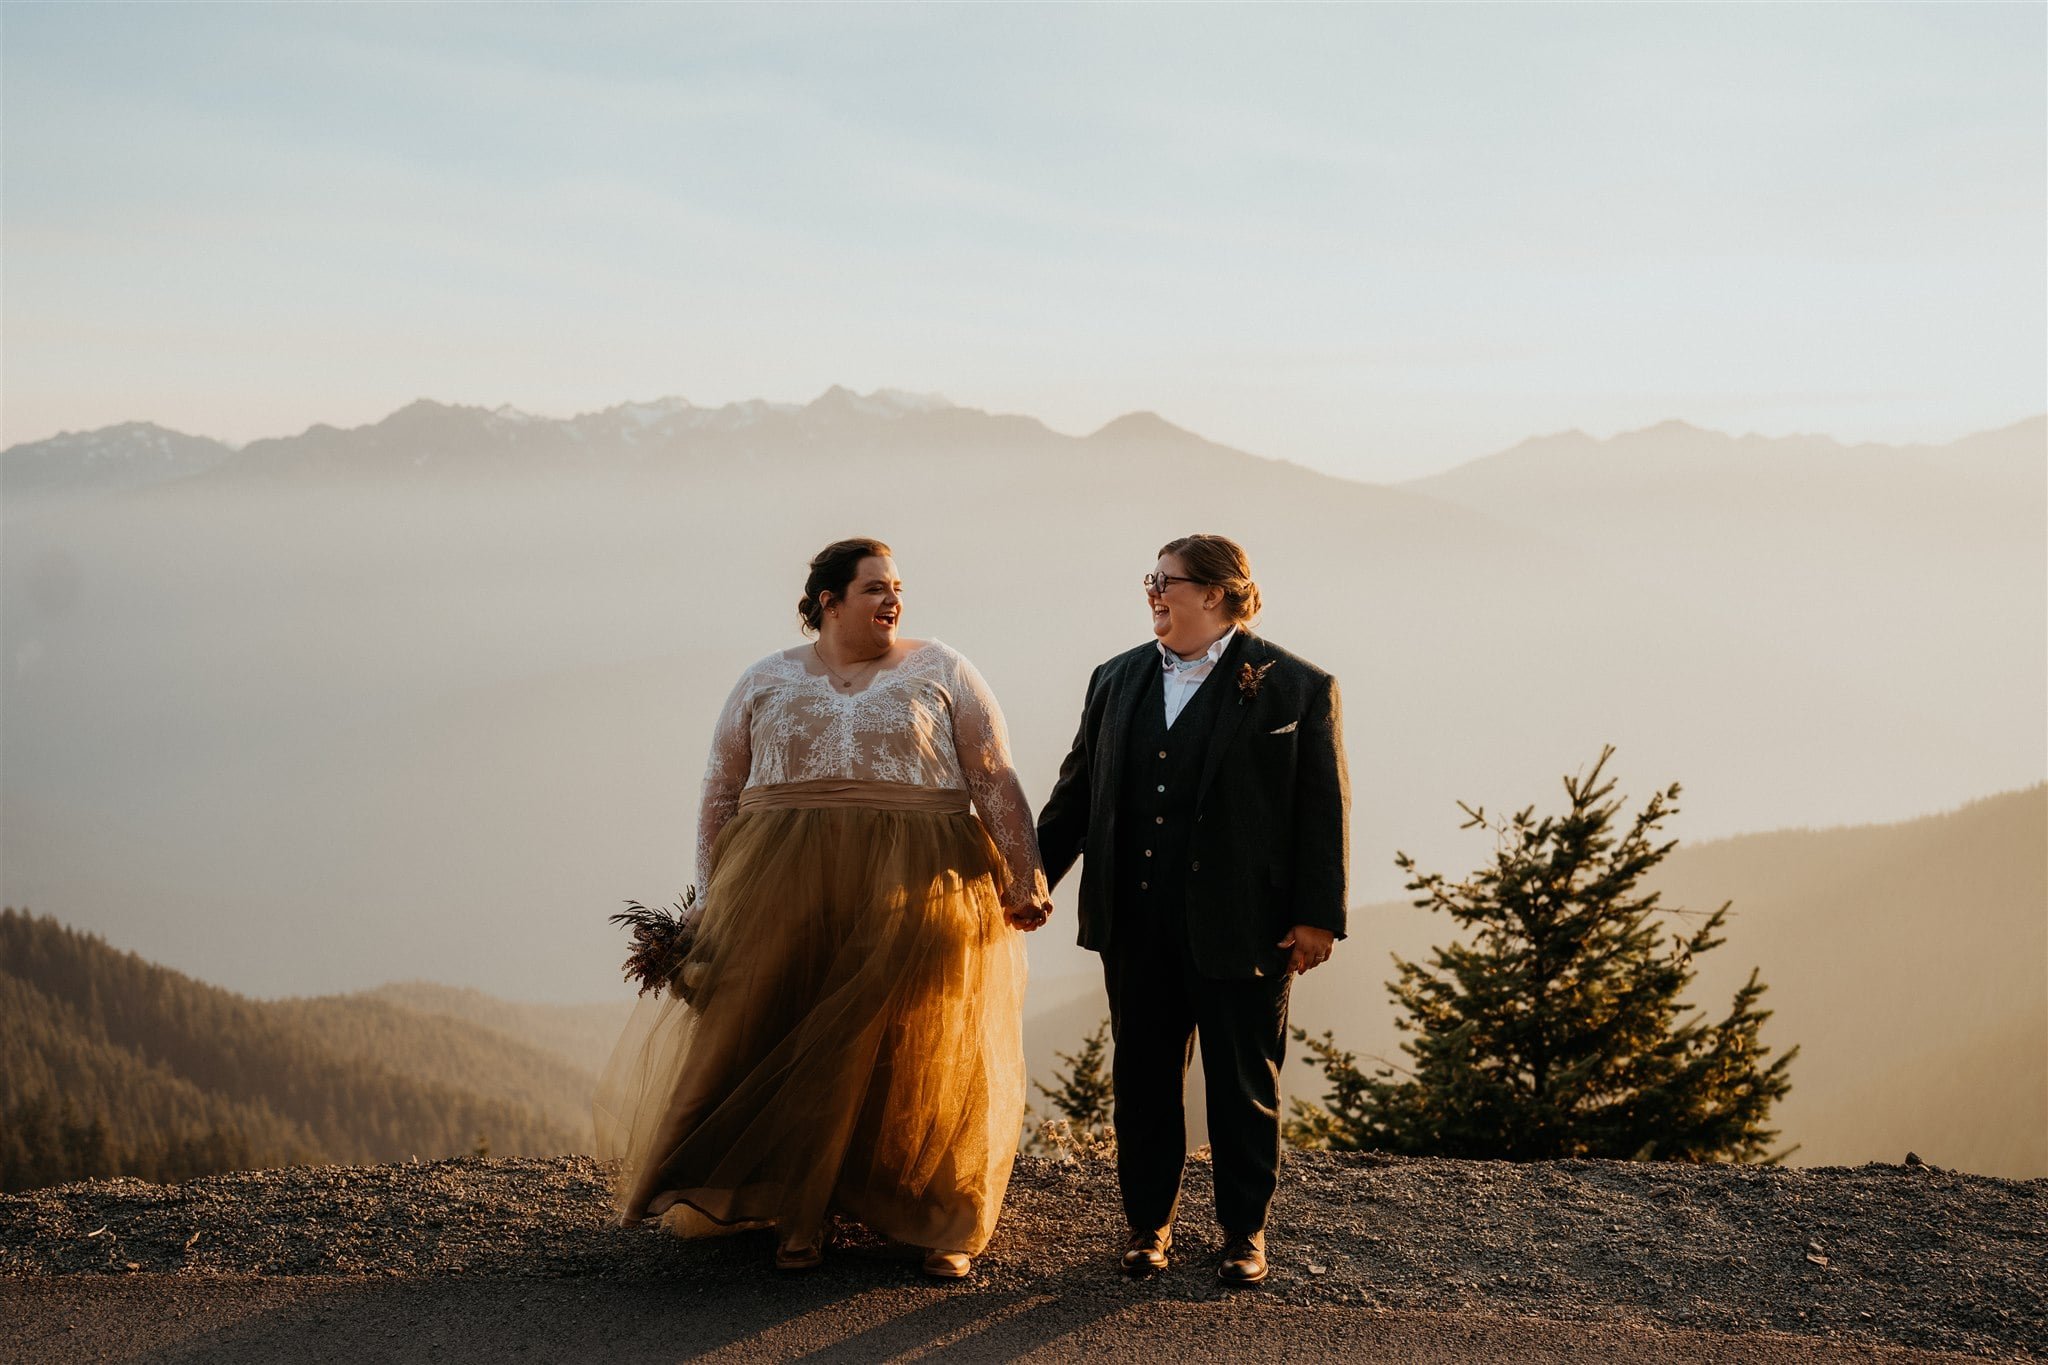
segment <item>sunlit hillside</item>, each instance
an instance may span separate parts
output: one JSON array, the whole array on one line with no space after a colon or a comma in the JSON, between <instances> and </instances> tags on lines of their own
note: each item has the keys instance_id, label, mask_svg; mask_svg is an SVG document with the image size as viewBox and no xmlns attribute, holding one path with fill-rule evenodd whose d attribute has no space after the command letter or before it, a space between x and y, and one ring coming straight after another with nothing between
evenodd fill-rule
<instances>
[{"instance_id":1,"label":"sunlit hillside","mask_svg":"<svg viewBox=\"0 0 2048 1365\"><path fill-rule=\"evenodd\" d=\"M1704 912L1733 901L1725 944L1702 957L1690 1002L1712 1015L1721 1011L1753 965L1769 988L1763 1041L1778 1051L1798 1043L1790 1096L1776 1112L1784 1146L1798 1145L1795 1163L1817 1165L1901 1160L1909 1149L1941 1165L2006 1176L2048 1176L2048 872L2048 786L1983 799L1948 814L1892 825L1763 834L1679 847L1651 879L1667 907ZM1418 961L1450 934L1450 923L1401 901L1366 906L1332 967L1302 979L1295 996L1295 1020L1313 1029L1333 1028L1354 1051L1403 1060L1383 982L1392 975L1390 952ZM1465 861L1439 870L1462 872L1489 852L1482 835L1473 834ZM1296 1093L1315 1095L1317 1077L1304 1066L1289 1065ZM1516 791L1501 806L1546 799L1541 791Z\"/></svg>"},{"instance_id":2,"label":"sunlit hillside","mask_svg":"<svg viewBox=\"0 0 2048 1365\"><path fill-rule=\"evenodd\" d=\"M362 997L401 1006L421 1014L445 1016L509 1036L533 1048L557 1055L593 1077L602 1069L631 1012L630 995L613 1004L557 1005L509 1001L472 989L446 986L424 981L390 983L358 994Z\"/></svg>"}]
</instances>

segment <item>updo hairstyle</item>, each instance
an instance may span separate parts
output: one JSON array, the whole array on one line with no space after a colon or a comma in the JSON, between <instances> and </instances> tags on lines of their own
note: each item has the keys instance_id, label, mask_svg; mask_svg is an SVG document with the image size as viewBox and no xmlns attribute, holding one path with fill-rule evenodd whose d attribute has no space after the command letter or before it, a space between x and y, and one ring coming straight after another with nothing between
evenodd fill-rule
<instances>
[{"instance_id":1,"label":"updo hairstyle","mask_svg":"<svg viewBox=\"0 0 2048 1365\"><path fill-rule=\"evenodd\" d=\"M863 537L840 540L826 546L811 559L803 595L797 605L802 631L808 635L817 633L821 628L825 610L823 598L827 593L842 600L862 561L869 557L894 556L888 545L876 539Z\"/></svg>"},{"instance_id":2,"label":"updo hairstyle","mask_svg":"<svg viewBox=\"0 0 2048 1365\"><path fill-rule=\"evenodd\" d=\"M1225 595L1225 608L1234 624L1248 625L1256 621L1262 609L1261 591L1252 579L1248 557L1241 546L1223 535L1195 534L1176 539L1161 547L1157 556L1174 555L1182 561L1191 580L1198 584L1221 588Z\"/></svg>"}]
</instances>

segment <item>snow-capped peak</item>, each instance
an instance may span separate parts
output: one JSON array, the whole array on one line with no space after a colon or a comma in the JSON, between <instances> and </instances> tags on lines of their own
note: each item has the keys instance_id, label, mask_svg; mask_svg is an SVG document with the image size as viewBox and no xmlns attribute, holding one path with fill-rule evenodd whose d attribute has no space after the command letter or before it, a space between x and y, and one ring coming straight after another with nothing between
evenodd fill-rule
<instances>
[{"instance_id":1,"label":"snow-capped peak","mask_svg":"<svg viewBox=\"0 0 2048 1365\"><path fill-rule=\"evenodd\" d=\"M644 428L652 426L666 418L692 409L694 405L688 399L678 396L665 396L646 402L629 402L610 409L626 420Z\"/></svg>"},{"instance_id":2,"label":"snow-capped peak","mask_svg":"<svg viewBox=\"0 0 2048 1365\"><path fill-rule=\"evenodd\" d=\"M922 394L896 389L878 389L865 396L835 384L807 406L814 411L845 411L865 416L892 419L915 413L941 411L952 407L949 401L937 394Z\"/></svg>"},{"instance_id":3,"label":"snow-capped peak","mask_svg":"<svg viewBox=\"0 0 2048 1365\"><path fill-rule=\"evenodd\" d=\"M918 393L899 389L881 388L869 395L869 401L891 404L901 412L932 412L951 409L954 405L942 395L934 393Z\"/></svg>"}]
</instances>

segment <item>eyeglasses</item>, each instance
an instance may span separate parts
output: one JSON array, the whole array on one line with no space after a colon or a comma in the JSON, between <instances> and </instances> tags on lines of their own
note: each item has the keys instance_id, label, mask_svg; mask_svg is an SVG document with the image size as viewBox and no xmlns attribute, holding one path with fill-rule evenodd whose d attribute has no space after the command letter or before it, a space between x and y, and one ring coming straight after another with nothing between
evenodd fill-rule
<instances>
[{"instance_id":1,"label":"eyeglasses","mask_svg":"<svg viewBox=\"0 0 2048 1365\"><path fill-rule=\"evenodd\" d=\"M1175 576L1164 573L1148 573L1143 576L1143 584L1148 594L1163 596L1174 583L1188 583L1200 586L1209 586L1204 581L1185 576Z\"/></svg>"}]
</instances>

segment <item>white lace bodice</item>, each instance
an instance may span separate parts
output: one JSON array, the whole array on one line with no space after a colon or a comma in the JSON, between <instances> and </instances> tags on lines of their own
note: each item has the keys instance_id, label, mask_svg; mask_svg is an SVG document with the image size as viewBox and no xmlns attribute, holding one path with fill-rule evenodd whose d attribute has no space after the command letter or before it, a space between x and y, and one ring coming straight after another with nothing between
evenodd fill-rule
<instances>
[{"instance_id":1,"label":"white lace bodice","mask_svg":"<svg viewBox=\"0 0 2048 1365\"><path fill-rule=\"evenodd\" d=\"M777 652L747 668L730 694L717 722L702 791L697 858L698 886L708 886L715 840L738 809L740 793L750 787L830 778L853 779L964 789L1006 863L1011 877L1006 902L1019 903L1047 895L1030 806L1013 769L1003 719L989 687L967 659L939 640L929 640L875 676L861 692L843 695L804 659Z\"/></svg>"}]
</instances>

